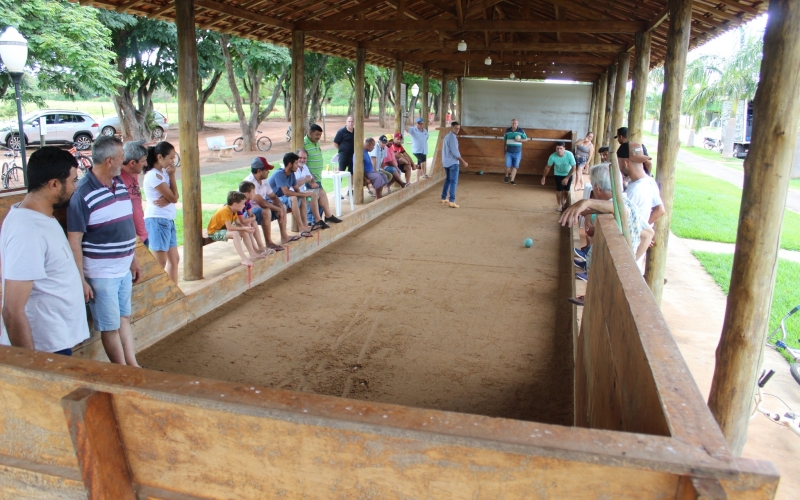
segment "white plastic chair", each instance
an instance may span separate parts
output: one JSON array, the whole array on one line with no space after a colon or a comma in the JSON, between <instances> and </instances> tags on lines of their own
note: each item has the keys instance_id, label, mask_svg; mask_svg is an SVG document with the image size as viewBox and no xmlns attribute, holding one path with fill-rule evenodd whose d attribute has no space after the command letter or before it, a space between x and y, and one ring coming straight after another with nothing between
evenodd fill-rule
<instances>
[{"instance_id":1,"label":"white plastic chair","mask_svg":"<svg viewBox=\"0 0 800 500\"><path fill-rule=\"evenodd\" d=\"M335 212L335 216L340 218L341 214L342 205L341 201L342 197L342 191L341 186L343 178L347 180L347 190L351 211L355 210L352 188L352 175L347 171L323 171L323 177L330 177L333 181L334 188Z\"/></svg>"}]
</instances>

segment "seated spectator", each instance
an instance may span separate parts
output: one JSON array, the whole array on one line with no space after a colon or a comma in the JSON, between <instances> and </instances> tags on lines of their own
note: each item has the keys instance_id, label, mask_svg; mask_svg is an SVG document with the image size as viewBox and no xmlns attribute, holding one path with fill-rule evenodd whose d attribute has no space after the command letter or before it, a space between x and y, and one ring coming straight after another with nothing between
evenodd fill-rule
<instances>
[{"instance_id":1,"label":"seated spectator","mask_svg":"<svg viewBox=\"0 0 800 500\"><path fill-rule=\"evenodd\" d=\"M306 202L306 197L300 190L295 174L297 170L299 158L297 154L289 152L285 154L283 158L284 168L276 171L268 180L270 187L280 200L285 207L293 213L302 237L312 237L311 230L304 215L307 213Z\"/></svg>"},{"instance_id":2,"label":"seated spectator","mask_svg":"<svg viewBox=\"0 0 800 500\"><path fill-rule=\"evenodd\" d=\"M249 225L256 229L260 225L253 213L253 207L252 200L255 195L255 185L247 181L242 181L239 186L239 190L246 198L243 211L238 213L239 221L241 226ZM269 249L262 243L259 230L252 233L253 241L253 245L256 252L260 254L266 253L268 249L270 253L274 253L274 249Z\"/></svg>"},{"instance_id":3,"label":"seated spectator","mask_svg":"<svg viewBox=\"0 0 800 500\"><path fill-rule=\"evenodd\" d=\"M67 206L77 185L77 160L68 152L55 147L42 147L31 155L27 165L28 192L22 202L11 208L2 224L0 235L0 261L2 265L2 288L4 292L2 303L2 329L0 333L0 344L71 356L73 347L90 337L81 277L68 241L60 224L54 217L54 209Z\"/></svg>"},{"instance_id":4,"label":"seated spectator","mask_svg":"<svg viewBox=\"0 0 800 500\"><path fill-rule=\"evenodd\" d=\"M363 146L364 176L365 188L368 182L372 185L375 190L375 195L378 200L382 197L382 191L388 182L386 177L375 171L370 154L373 149L377 147L373 138L365 138Z\"/></svg>"},{"instance_id":5,"label":"seated spectator","mask_svg":"<svg viewBox=\"0 0 800 500\"><path fill-rule=\"evenodd\" d=\"M255 187L255 194L252 199L252 212L262 229L266 244L270 248L279 252L285 249L282 245L301 239L300 236L289 236L286 229L286 209L272 190L267 180L269 171L275 168L262 157L256 157L251 163L251 174L245 177L244 181L251 182ZM281 237L281 245L276 245L271 238L271 223L277 219Z\"/></svg>"},{"instance_id":6,"label":"seated spectator","mask_svg":"<svg viewBox=\"0 0 800 500\"><path fill-rule=\"evenodd\" d=\"M298 159L298 167L295 177L302 193L306 193L311 199L310 205L308 210L309 218L308 223L314 227L329 228L327 222L336 223L341 223L340 219L332 215L329 205L327 194L320 184L314 178L306 164L308 153L302 148L297 151Z\"/></svg>"},{"instance_id":7,"label":"seated spectator","mask_svg":"<svg viewBox=\"0 0 800 500\"><path fill-rule=\"evenodd\" d=\"M393 141L389 146L394 155L398 165L398 169L405 174L405 183L409 184L410 182L412 171L420 168L418 167L406 151L403 145L403 134L399 132L394 134ZM418 174L418 181L421 174Z\"/></svg>"},{"instance_id":8,"label":"seated spectator","mask_svg":"<svg viewBox=\"0 0 800 500\"><path fill-rule=\"evenodd\" d=\"M406 183L402 181L397 162L392 149L388 147L388 139L385 135L381 135L375 147L372 152L372 155L375 159L374 164L379 173L387 172L387 190L391 192L390 185L396 181L401 187L406 187Z\"/></svg>"},{"instance_id":9,"label":"seated spectator","mask_svg":"<svg viewBox=\"0 0 800 500\"><path fill-rule=\"evenodd\" d=\"M123 147L124 155L122 170L120 176L127 188L130 196L133 209L133 217L136 233L145 246L149 246L148 235L144 219L144 213L142 203L141 190L138 178L146 164L147 156L147 149L144 145L144 141L130 141L125 143ZM170 203L162 198L149 201L158 207L165 207Z\"/></svg>"},{"instance_id":10,"label":"seated spectator","mask_svg":"<svg viewBox=\"0 0 800 500\"><path fill-rule=\"evenodd\" d=\"M559 220L562 225L571 227L579 222L581 216L608 213L613 214L614 210L612 200L613 194L611 184L609 164L601 163L591 168L590 175L595 199L582 199L564 210ZM636 259L645 253L655 233L645 220L640 219L637 209L631 201L623 193L623 200L627 216L628 228L631 238L631 250ZM586 254L586 274L591 266L591 246ZM619 178L616 185L621 185L621 178ZM586 280L586 275L579 279Z\"/></svg>"},{"instance_id":11,"label":"seated spectator","mask_svg":"<svg viewBox=\"0 0 800 500\"><path fill-rule=\"evenodd\" d=\"M253 265L253 260L266 258L265 254L256 252L253 246L251 237L255 229L252 225L239 225L238 213L244 209L246 197L243 193L236 191L229 191L227 198L227 203L213 215L207 227L207 232L210 239L223 242L227 240L233 240L234 246L241 259L242 264L249 267ZM250 256L250 260L245 256L242 246L243 241Z\"/></svg>"}]
</instances>

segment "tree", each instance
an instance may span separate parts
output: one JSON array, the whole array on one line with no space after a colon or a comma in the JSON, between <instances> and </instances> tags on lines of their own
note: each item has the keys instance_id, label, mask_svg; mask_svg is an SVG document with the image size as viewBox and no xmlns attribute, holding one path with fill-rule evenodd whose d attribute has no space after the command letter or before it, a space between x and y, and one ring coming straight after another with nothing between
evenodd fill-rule
<instances>
[{"instance_id":1,"label":"tree","mask_svg":"<svg viewBox=\"0 0 800 500\"><path fill-rule=\"evenodd\" d=\"M648 78L648 90L646 98L646 115L652 114L653 118L651 129L651 134L658 134L658 124L660 117L662 94L662 90L664 82L664 67L662 66L650 71Z\"/></svg>"},{"instance_id":2,"label":"tree","mask_svg":"<svg viewBox=\"0 0 800 500\"><path fill-rule=\"evenodd\" d=\"M761 59L763 52L763 41L761 36L745 36L743 30L737 51L730 58L722 58L715 56L704 56L699 58L700 62L694 70L697 74L692 77L699 81L689 100L689 104L692 109L704 109L710 104L716 101L731 101L731 111L727 124L720 124L725 127L722 157L733 157L733 145L735 137L738 107L740 100L753 100L758 83Z\"/></svg>"},{"instance_id":3,"label":"tree","mask_svg":"<svg viewBox=\"0 0 800 500\"><path fill-rule=\"evenodd\" d=\"M205 129L205 105L210 97L214 92L219 81L225 70L225 65L221 50L219 43L219 34L209 30L196 30L197 44L198 68L198 80L199 84L197 90L198 94L197 101L197 125L199 131Z\"/></svg>"},{"instance_id":4,"label":"tree","mask_svg":"<svg viewBox=\"0 0 800 500\"><path fill-rule=\"evenodd\" d=\"M134 140L149 139L153 124L153 111L152 96L157 89L162 88L174 94L176 90L177 78L177 31L174 24L107 10L98 10L97 15L101 22L111 31L112 45L115 52L116 66L123 83L117 86L113 101L120 119L121 133L125 138Z\"/></svg>"},{"instance_id":5,"label":"tree","mask_svg":"<svg viewBox=\"0 0 800 500\"><path fill-rule=\"evenodd\" d=\"M248 151L256 151L255 132L259 124L272 112L290 68L290 59L288 49L265 43L223 35L219 39L227 75L244 141L243 148ZM270 97L265 106L261 107L262 98L261 89L267 75L279 75L275 81ZM236 81L238 77L249 99L250 107L249 117L245 116L243 102Z\"/></svg>"},{"instance_id":6,"label":"tree","mask_svg":"<svg viewBox=\"0 0 800 500\"><path fill-rule=\"evenodd\" d=\"M0 27L15 26L28 41L28 55L27 66L31 73L35 72L38 88L42 90L55 90L72 98L109 94L120 82L113 66L109 62L115 57L111 49L111 33L98 19L96 9L84 7L62 0L0 0ZM26 77L23 82L23 101L44 105L41 94L32 85L33 79ZM13 100L13 84L4 66L0 62L0 98Z\"/></svg>"},{"instance_id":7,"label":"tree","mask_svg":"<svg viewBox=\"0 0 800 500\"><path fill-rule=\"evenodd\" d=\"M394 70L390 70L385 68L377 68L377 73L374 86L375 87L375 91L378 95L378 111L379 125L382 129L386 127L386 108L388 99L392 89L393 89L395 79Z\"/></svg>"}]
</instances>

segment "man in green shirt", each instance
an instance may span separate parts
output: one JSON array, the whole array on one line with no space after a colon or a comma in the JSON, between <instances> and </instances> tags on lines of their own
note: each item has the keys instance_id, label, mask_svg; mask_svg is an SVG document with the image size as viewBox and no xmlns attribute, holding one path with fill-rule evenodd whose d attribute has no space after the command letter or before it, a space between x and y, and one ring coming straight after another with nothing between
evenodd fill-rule
<instances>
[{"instance_id":1,"label":"man in green shirt","mask_svg":"<svg viewBox=\"0 0 800 500\"><path fill-rule=\"evenodd\" d=\"M506 129L504 136L505 168L505 175L504 182L515 186L515 177L520 164L522 153L522 142L527 138L524 130L518 127L518 119L511 119L511 127Z\"/></svg>"},{"instance_id":2,"label":"man in green shirt","mask_svg":"<svg viewBox=\"0 0 800 500\"><path fill-rule=\"evenodd\" d=\"M322 183L322 172L324 167L323 160L323 156L319 142L322 134L322 129L318 124L314 124L309 127L309 132L304 138L304 148L308 155L306 165L317 183Z\"/></svg>"},{"instance_id":3,"label":"man in green shirt","mask_svg":"<svg viewBox=\"0 0 800 500\"><path fill-rule=\"evenodd\" d=\"M562 212L568 203L572 177L576 166L576 162L573 153L565 150L565 143L559 140L556 144L556 152L550 155L540 183L544 186L546 182L546 176L552 166L556 183L556 194L558 206L557 211Z\"/></svg>"}]
</instances>

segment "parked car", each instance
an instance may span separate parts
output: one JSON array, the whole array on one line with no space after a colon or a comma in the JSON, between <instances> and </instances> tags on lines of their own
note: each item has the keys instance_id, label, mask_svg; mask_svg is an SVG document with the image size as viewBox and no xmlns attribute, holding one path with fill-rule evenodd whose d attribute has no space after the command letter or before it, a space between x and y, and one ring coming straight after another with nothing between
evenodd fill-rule
<instances>
[{"instance_id":1,"label":"parked car","mask_svg":"<svg viewBox=\"0 0 800 500\"><path fill-rule=\"evenodd\" d=\"M49 144L61 144L74 143L76 148L80 150L87 150L91 148L93 141L100 135L100 128L98 122L85 112L70 110L45 109L32 112L23 116L23 127L26 145L38 145L40 141L40 120L45 119L46 131L45 141ZM8 148L18 150L20 145L17 119L12 119L0 125L3 141Z\"/></svg>"},{"instance_id":2,"label":"parked car","mask_svg":"<svg viewBox=\"0 0 800 500\"><path fill-rule=\"evenodd\" d=\"M156 110L153 111L155 126L152 131L152 140L165 140L166 136L165 132L169 126L166 116ZM100 121L100 130L103 135L110 136L121 132L119 116L115 114L115 115L107 117Z\"/></svg>"}]
</instances>

